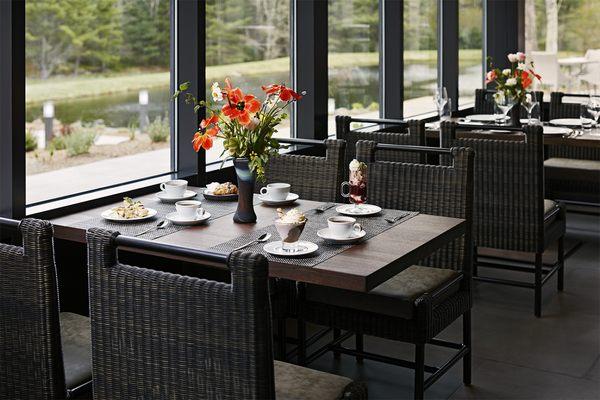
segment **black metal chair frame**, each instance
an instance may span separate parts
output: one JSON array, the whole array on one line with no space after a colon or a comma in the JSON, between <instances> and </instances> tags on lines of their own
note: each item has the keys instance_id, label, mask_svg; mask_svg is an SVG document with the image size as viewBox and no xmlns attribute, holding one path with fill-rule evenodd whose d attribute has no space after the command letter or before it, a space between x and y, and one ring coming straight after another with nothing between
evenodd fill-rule
<instances>
[{"instance_id":1,"label":"black metal chair frame","mask_svg":"<svg viewBox=\"0 0 600 400\"><path fill-rule=\"evenodd\" d=\"M535 258L534 263L522 262L500 257L487 257L478 255L477 245L474 246L473 280L531 289L535 291L534 304L534 313L536 317L541 317L541 306L542 288L554 274L558 272L557 289L561 292L564 288L564 261L565 257L564 244L564 234L548 242L548 245L557 240L557 261L549 265L544 265L542 257L547 247L539 246L535 252ZM490 125L475 126L471 125L462 125L451 122L444 122L441 127L442 131L442 145L446 146L453 145L468 145L455 138L456 131L501 130L512 132L523 132L525 136L523 141L527 141L529 137L526 131L528 127L522 127ZM518 280L488 277L479 275L478 267L483 267L507 270L534 274L534 282L524 282ZM544 217L555 217L562 220L566 220L566 211L563 205L557 203L558 207L549 215ZM543 160L543 135L542 128L538 127L537 133L540 137L537 143L537 156L539 160ZM540 183L537 194L543 203L544 196L543 191L544 169L540 166L537 178ZM542 223L541 229L537 234L536 243L544 243L544 227ZM477 140L491 140L486 138ZM477 242L476 234L474 241Z\"/></svg>"},{"instance_id":2,"label":"black metal chair frame","mask_svg":"<svg viewBox=\"0 0 600 400\"><path fill-rule=\"evenodd\" d=\"M346 151L346 167L355 155L355 145L358 140L372 140L379 143L386 143L398 145L421 146L426 146L425 125L425 121L413 119L409 120L389 119L355 118L348 116L338 115L336 118L336 137L345 140L347 144ZM405 159L387 159L384 153L382 160L389 161L399 161L425 163L426 153L417 153L416 156ZM350 125L354 122L371 124L351 131ZM406 131L402 133L388 130L391 128L400 128ZM403 151L403 158L407 158Z\"/></svg>"},{"instance_id":3,"label":"black metal chair frame","mask_svg":"<svg viewBox=\"0 0 600 400\"><path fill-rule=\"evenodd\" d=\"M463 336L463 343L456 343L444 340L432 338L423 343L416 343L415 360L411 361L368 352L364 350L363 334L359 334L349 331L342 334L341 329L335 328L325 328L318 331L307 339L305 322L299 317L297 327L298 347L288 355L296 355L299 365L307 365L331 350L337 360L343 354L354 356L359 364L366 359L415 370L415 399L422 399L425 390L437 381L453 366L462 359L463 363L463 382L466 386L471 384L471 309L462 314ZM470 293L471 287L471 275L468 268L469 274L463 274L446 283L435 291L416 301L416 315L424 315L436 299L452 285L458 283ZM379 143L374 147L378 150L398 150L423 154L432 154L442 156L451 156L452 150L448 148L438 148L422 146L400 145ZM425 344L437 346L456 350L452 357L439 367L425 364ZM465 238L465 248L464 263L469 266L472 262L470 225ZM333 340L313 351L307 355L307 348L333 331ZM355 336L355 349L344 347L341 343ZM304 297L305 285L299 284L298 289L300 297ZM431 374L428 378L424 380L424 373ZM469 176L470 184L472 190L472 176Z\"/></svg>"}]
</instances>

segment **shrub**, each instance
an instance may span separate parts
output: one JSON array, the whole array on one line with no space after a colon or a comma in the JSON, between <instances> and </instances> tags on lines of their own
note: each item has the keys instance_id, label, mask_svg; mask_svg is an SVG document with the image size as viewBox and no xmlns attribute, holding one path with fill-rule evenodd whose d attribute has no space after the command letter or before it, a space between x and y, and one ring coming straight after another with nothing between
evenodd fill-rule
<instances>
[{"instance_id":1,"label":"shrub","mask_svg":"<svg viewBox=\"0 0 600 400\"><path fill-rule=\"evenodd\" d=\"M371 102L367 109L370 111L378 111L379 109L379 103L377 102Z\"/></svg>"},{"instance_id":2,"label":"shrub","mask_svg":"<svg viewBox=\"0 0 600 400\"><path fill-rule=\"evenodd\" d=\"M25 136L25 151L28 152L36 150L38 146L37 139L31 132L30 130L27 130Z\"/></svg>"},{"instance_id":3,"label":"shrub","mask_svg":"<svg viewBox=\"0 0 600 400\"><path fill-rule=\"evenodd\" d=\"M157 116L153 122L148 126L148 133L150 140L154 143L162 142L166 142L170 135L170 128L169 121L168 117L163 117Z\"/></svg>"},{"instance_id":4,"label":"shrub","mask_svg":"<svg viewBox=\"0 0 600 400\"><path fill-rule=\"evenodd\" d=\"M94 142L96 138L96 129L93 127L87 127L83 126L73 130L71 134L63 137L64 143L67 151L67 155L70 157L88 153L90 148Z\"/></svg>"},{"instance_id":5,"label":"shrub","mask_svg":"<svg viewBox=\"0 0 600 400\"><path fill-rule=\"evenodd\" d=\"M362 103L358 102L353 102L351 106L352 110L360 110L364 109L364 105Z\"/></svg>"},{"instance_id":6,"label":"shrub","mask_svg":"<svg viewBox=\"0 0 600 400\"><path fill-rule=\"evenodd\" d=\"M64 138L66 136L55 136L51 141L48 147L48 149L52 152L59 150L63 150L66 149L66 146Z\"/></svg>"}]
</instances>

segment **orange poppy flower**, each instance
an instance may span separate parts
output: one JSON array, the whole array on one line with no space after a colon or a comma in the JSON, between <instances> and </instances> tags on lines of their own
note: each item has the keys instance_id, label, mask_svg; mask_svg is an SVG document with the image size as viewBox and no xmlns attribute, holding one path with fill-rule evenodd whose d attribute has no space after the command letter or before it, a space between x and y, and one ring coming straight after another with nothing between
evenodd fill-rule
<instances>
[{"instance_id":1,"label":"orange poppy flower","mask_svg":"<svg viewBox=\"0 0 600 400\"><path fill-rule=\"evenodd\" d=\"M533 82L533 80L528 72L524 71L521 71L521 80L523 88L523 89L527 89Z\"/></svg>"},{"instance_id":2,"label":"orange poppy flower","mask_svg":"<svg viewBox=\"0 0 600 400\"><path fill-rule=\"evenodd\" d=\"M283 85L272 84L267 86L262 86L262 90L268 95L276 94L278 93L281 100L286 102L294 100L298 100L303 97L291 89Z\"/></svg>"},{"instance_id":3,"label":"orange poppy flower","mask_svg":"<svg viewBox=\"0 0 600 400\"><path fill-rule=\"evenodd\" d=\"M250 94L246 95L238 88L231 88L229 80L227 80L227 98L228 102L222 107L222 113L232 120L237 120L241 124L245 126L249 124L251 120L250 114L256 113L260 108L261 105L254 95Z\"/></svg>"},{"instance_id":4,"label":"orange poppy flower","mask_svg":"<svg viewBox=\"0 0 600 400\"><path fill-rule=\"evenodd\" d=\"M219 131L218 122L218 116L214 115L207 119L203 119L200 124L200 129L195 134L192 141L194 150L197 152L202 148L205 150L209 150L213 144L213 138L216 137Z\"/></svg>"}]
</instances>

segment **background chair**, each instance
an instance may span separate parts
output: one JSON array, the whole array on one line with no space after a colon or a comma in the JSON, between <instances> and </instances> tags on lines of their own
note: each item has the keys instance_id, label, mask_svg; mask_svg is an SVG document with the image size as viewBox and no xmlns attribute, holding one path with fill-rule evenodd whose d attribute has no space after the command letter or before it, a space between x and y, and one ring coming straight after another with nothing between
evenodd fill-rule
<instances>
[{"instance_id":1,"label":"background chair","mask_svg":"<svg viewBox=\"0 0 600 400\"><path fill-rule=\"evenodd\" d=\"M345 163L345 177L347 176L348 165L356 156L356 143L360 140L370 140L380 143L421 146L425 146L425 124L424 120L409 120L371 119L353 118L349 116L336 116L336 132L337 138L345 140L347 144L346 148ZM376 156L378 161L387 161L420 163L424 163L424 154L411 152L398 151L380 150ZM374 125L351 130L350 127L352 122L359 122Z\"/></svg>"},{"instance_id":2,"label":"background chair","mask_svg":"<svg viewBox=\"0 0 600 400\"><path fill-rule=\"evenodd\" d=\"M588 60L593 62L585 64L583 72L578 78L585 84L594 88L594 93L600 86L600 49L589 49L586 51L585 58Z\"/></svg>"},{"instance_id":3,"label":"background chair","mask_svg":"<svg viewBox=\"0 0 600 400\"><path fill-rule=\"evenodd\" d=\"M344 140L328 139L321 143L326 147L326 153L324 157L304 155L284 154L270 158L266 171L266 183L277 182L285 182L291 184L292 191L297 194L303 199L328 202L335 202L341 200L340 191L340 186L343 180L344 162L346 144ZM258 189L263 186L259 184Z\"/></svg>"},{"instance_id":4,"label":"background chair","mask_svg":"<svg viewBox=\"0 0 600 400\"><path fill-rule=\"evenodd\" d=\"M589 203L596 205L600 205L600 154L600 148L587 146L579 146L572 143L568 145L548 145L544 165L547 197L567 201ZM580 102L566 102L567 98L576 98L587 100L587 95L566 94L559 92L551 93L550 112L550 119L561 118L580 118Z\"/></svg>"},{"instance_id":5,"label":"background chair","mask_svg":"<svg viewBox=\"0 0 600 400\"><path fill-rule=\"evenodd\" d=\"M117 259L117 244L126 242L128 246L149 246L147 241L122 237L115 233L93 228L87 234L89 267L90 307L92 319L94 399L166 398L189 399L272 399L276 398L339 399L366 399L366 387L347 378L273 361L268 286L268 262L264 256L250 253L236 252L228 256L198 251L193 253L199 262L225 262L231 273L232 284L222 283L121 264ZM190 256L190 249L172 248L172 252L184 251Z\"/></svg>"},{"instance_id":6,"label":"background chair","mask_svg":"<svg viewBox=\"0 0 600 400\"><path fill-rule=\"evenodd\" d=\"M0 243L0 399L15 399L48 400L69 398L89 389L91 378L90 338L90 327L88 318L73 313L59 313L59 299L57 276L54 260L52 224L44 221L27 218L19 222L0 218L0 224L17 226L22 236L22 246L14 246Z\"/></svg>"},{"instance_id":7,"label":"background chair","mask_svg":"<svg viewBox=\"0 0 600 400\"><path fill-rule=\"evenodd\" d=\"M415 398L423 399L424 390L436 381L456 362L463 359L464 382L470 385L471 375L470 351L471 265L470 226L472 207L473 152L469 149L457 148L446 150L455 160L451 168L445 166L376 161L377 143L373 141L358 141L357 146L357 157L368 164L368 193L372 202L386 208L418 211L430 214L462 218L467 221L467 235L449 244L415 266L410 267L368 293L309 285L301 288L299 336L304 344L304 321L334 328L334 342L308 356L305 362L310 362L327 350L354 355L359 362L365 358L415 369ZM363 351L363 334L415 344L415 363ZM442 369L425 365L424 352L426 343L459 350ZM463 344L449 343L434 338L461 315L463 319ZM348 334L340 336L340 328L356 334L356 349L346 349L339 344ZM411 146L398 146L397 151L407 151ZM304 360L305 348L301 347L300 361ZM424 371L433 374L425 380Z\"/></svg>"},{"instance_id":8,"label":"background chair","mask_svg":"<svg viewBox=\"0 0 600 400\"><path fill-rule=\"evenodd\" d=\"M536 73L542 76L542 83L534 82L534 85L539 86L547 86L556 91L559 87L560 82L562 78L560 71L560 67L558 62L558 58L556 53L533 51L530 54L530 61L533 61L535 67Z\"/></svg>"},{"instance_id":9,"label":"background chair","mask_svg":"<svg viewBox=\"0 0 600 400\"><path fill-rule=\"evenodd\" d=\"M527 272L534 272L534 283L479 276L475 268L475 279L489 282L506 284L535 289L534 311L536 316L541 316L541 293L543 284L556 272L558 272L558 289L563 290L564 258L564 238L566 226L564 206L553 201L544 199L543 140L542 126L523 126L524 140L504 140L481 138L457 138L457 129L473 130L473 127L458 127L454 122L446 122L441 125L443 146L462 146L472 148L475 152L474 199L474 241L477 248L488 248L535 253L534 269L524 267L520 268L485 263L486 266L511 269ZM549 246L558 241L558 261L549 269L545 269L542 264L542 255ZM478 266L477 251L475 261Z\"/></svg>"}]
</instances>

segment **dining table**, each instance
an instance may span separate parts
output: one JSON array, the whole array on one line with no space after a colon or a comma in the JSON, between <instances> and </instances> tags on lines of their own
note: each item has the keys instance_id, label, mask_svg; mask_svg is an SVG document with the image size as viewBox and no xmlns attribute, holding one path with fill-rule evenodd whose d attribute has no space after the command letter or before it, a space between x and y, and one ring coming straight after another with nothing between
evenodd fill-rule
<instances>
[{"instance_id":1,"label":"dining table","mask_svg":"<svg viewBox=\"0 0 600 400\"><path fill-rule=\"evenodd\" d=\"M382 210L379 214L362 218L361 223L371 229L364 228L368 235L357 242L336 247L318 239L313 241L324 250L316 256L291 257L287 258L269 257L269 276L362 292L367 292L466 233L467 225L464 219L395 210ZM180 226L152 231L138 237L159 243L187 248L228 252L248 238L254 239L266 231L274 232L271 240L280 240L272 226L277 215L277 207L265 205L255 197L256 223L237 224L232 219L237 203L213 201L203 198L203 188L189 187L198 193L196 199L202 201L202 207L212 215L204 224L192 226ZM102 212L118 205L112 204L64 215L51 220L56 238L85 244L87 229L95 227L113 230L133 236L164 219L167 214L175 211L175 204L161 203L154 193L135 198L146 206L158 210L157 215L148 223L115 223L103 220L101 216ZM314 228L327 226L327 217L336 214L336 207L330 207L325 213L319 209L323 202L300 199L285 209L296 208L307 216L308 222L314 224ZM156 253L146 250L124 248L123 250L170 258L168 253ZM263 243L248 247L248 251L262 252ZM172 255L174 260L197 263L197 260ZM390 215L403 216L390 224Z\"/></svg>"}]
</instances>

